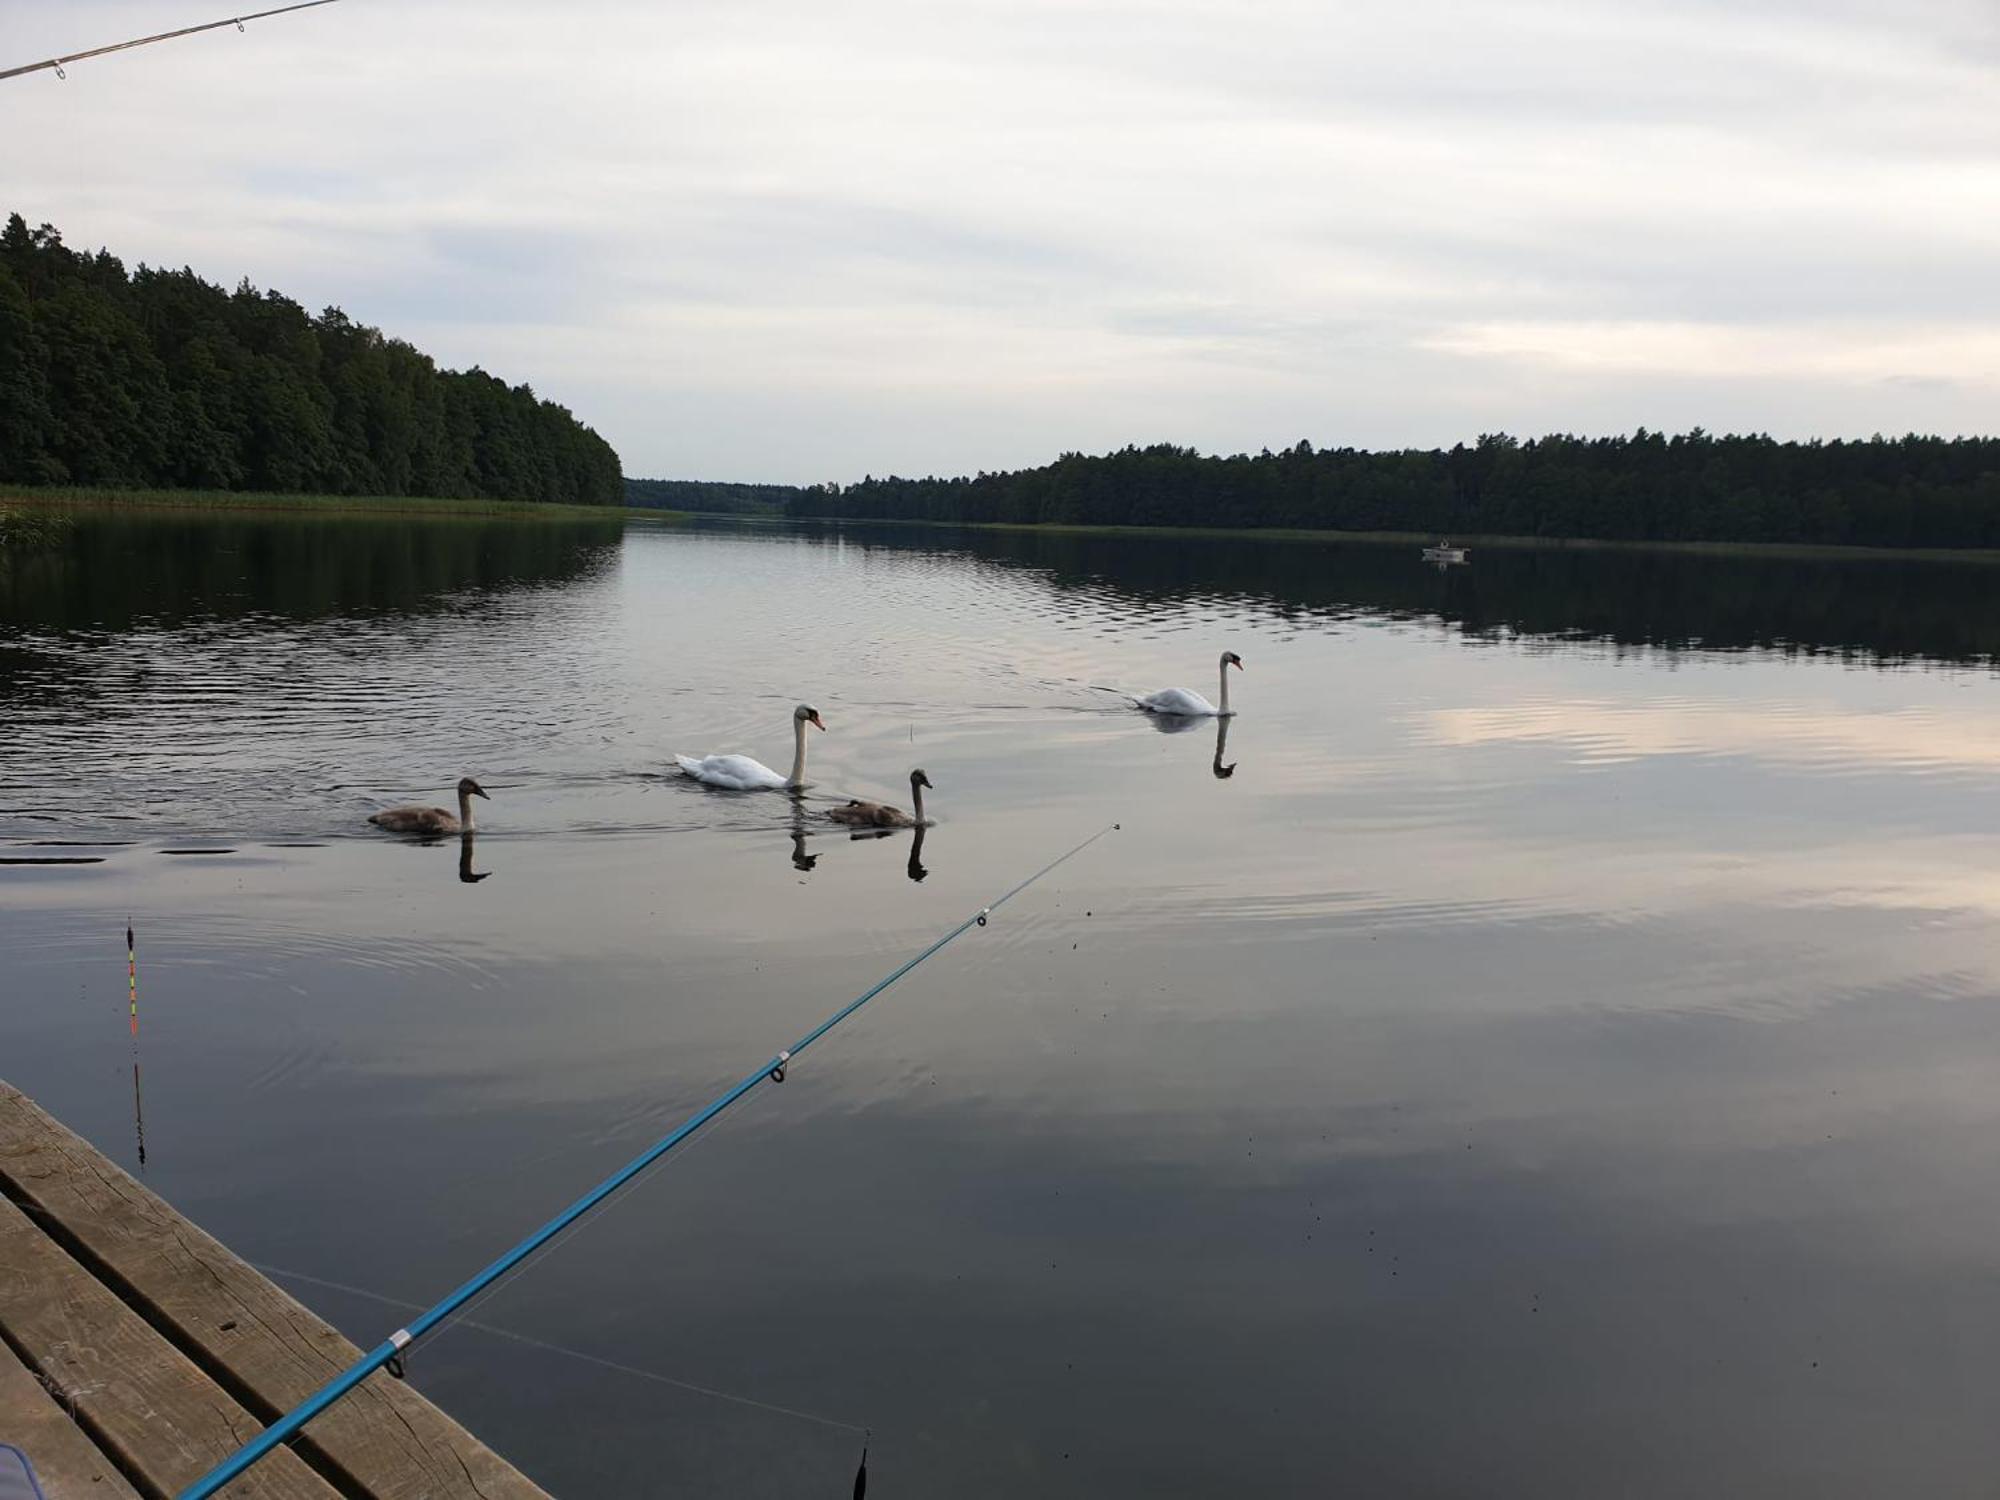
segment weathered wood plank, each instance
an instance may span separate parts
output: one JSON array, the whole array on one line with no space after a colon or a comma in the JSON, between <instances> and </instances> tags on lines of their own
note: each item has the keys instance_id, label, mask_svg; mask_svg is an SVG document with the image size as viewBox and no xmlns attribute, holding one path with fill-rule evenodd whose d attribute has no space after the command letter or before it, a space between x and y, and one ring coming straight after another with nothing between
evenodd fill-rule
<instances>
[{"instance_id":1,"label":"weathered wood plank","mask_svg":"<svg viewBox=\"0 0 2000 1500\"><path fill-rule=\"evenodd\" d=\"M0 1345L0 1441L7 1441L28 1455L47 1500L138 1500L135 1490L26 1367L4 1345Z\"/></svg>"},{"instance_id":2,"label":"weathered wood plank","mask_svg":"<svg viewBox=\"0 0 2000 1500\"><path fill-rule=\"evenodd\" d=\"M95 1442L148 1494L169 1496L201 1476L259 1430L259 1424L141 1318L59 1247L10 1202L0 1199L0 1335L30 1369L60 1394ZM291 1452L279 1451L229 1487L232 1500L335 1500L338 1494Z\"/></svg>"},{"instance_id":3,"label":"weathered wood plank","mask_svg":"<svg viewBox=\"0 0 2000 1500\"><path fill-rule=\"evenodd\" d=\"M353 1344L9 1085L0 1082L0 1180L95 1268L118 1283L174 1341L265 1421L294 1407L361 1354ZM386 1500L548 1500L542 1490L410 1387L379 1373L309 1426L296 1442L345 1485Z\"/></svg>"}]
</instances>

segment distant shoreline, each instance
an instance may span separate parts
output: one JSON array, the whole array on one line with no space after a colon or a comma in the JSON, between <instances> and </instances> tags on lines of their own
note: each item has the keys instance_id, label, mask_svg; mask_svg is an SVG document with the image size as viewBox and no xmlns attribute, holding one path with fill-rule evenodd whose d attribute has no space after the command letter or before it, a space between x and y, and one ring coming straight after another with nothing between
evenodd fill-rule
<instances>
[{"instance_id":1,"label":"distant shoreline","mask_svg":"<svg viewBox=\"0 0 2000 1500\"><path fill-rule=\"evenodd\" d=\"M1427 548L1441 539L1432 532L1319 530L1287 528L1196 528L1068 523L971 522L908 518L783 517L691 512L687 518L749 525L845 527L911 527L964 531L1203 540L1231 539L1379 545L1400 544ZM1840 559L1884 558L2000 563L2000 549L1903 548L1819 543L1662 541L1454 533L1449 540L1476 553L1477 549L1647 552Z\"/></svg>"},{"instance_id":2,"label":"distant shoreline","mask_svg":"<svg viewBox=\"0 0 2000 1500\"><path fill-rule=\"evenodd\" d=\"M63 508L109 508L369 516L410 515L436 518L621 520L681 525L691 521L728 523L740 527L909 528L950 531L1143 538L1162 540L1257 540L1294 543L1429 546L1440 540L1436 533L1407 531L1354 531L1291 528L1182 527L1070 523L974 522L905 518L766 515L675 510L646 506L611 507L524 501L406 496L355 496L225 491L181 491L50 488L0 484L0 504ZM1815 543L1640 540L1455 533L1450 540L1476 554L1479 550L1657 552L1697 555L1845 560L1889 559L2000 564L2000 548L1893 547Z\"/></svg>"}]
</instances>

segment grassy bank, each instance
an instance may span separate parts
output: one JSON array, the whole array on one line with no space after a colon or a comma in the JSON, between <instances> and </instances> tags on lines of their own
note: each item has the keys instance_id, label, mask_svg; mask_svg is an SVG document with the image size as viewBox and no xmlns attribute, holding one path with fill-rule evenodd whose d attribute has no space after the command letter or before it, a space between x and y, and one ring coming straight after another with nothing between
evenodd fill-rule
<instances>
[{"instance_id":1,"label":"grassy bank","mask_svg":"<svg viewBox=\"0 0 2000 1500\"><path fill-rule=\"evenodd\" d=\"M0 500L0 551L11 549L17 550L53 546L65 539L73 523L67 514L46 509L30 510L9 507Z\"/></svg>"},{"instance_id":2,"label":"grassy bank","mask_svg":"<svg viewBox=\"0 0 2000 1500\"><path fill-rule=\"evenodd\" d=\"M478 519L625 520L637 514L678 520L676 513L637 511L624 507L572 505L530 502L398 496L347 496L221 491L121 490L85 488L49 488L0 485L0 505L23 511L106 508L283 513L287 514L458 517Z\"/></svg>"}]
</instances>

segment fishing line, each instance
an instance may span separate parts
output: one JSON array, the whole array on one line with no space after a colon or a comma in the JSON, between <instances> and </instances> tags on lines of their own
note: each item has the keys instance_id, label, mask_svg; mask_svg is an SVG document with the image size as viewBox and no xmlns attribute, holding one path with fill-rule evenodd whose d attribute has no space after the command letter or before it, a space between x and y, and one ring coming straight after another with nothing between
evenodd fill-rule
<instances>
[{"instance_id":1,"label":"fishing line","mask_svg":"<svg viewBox=\"0 0 2000 1500\"><path fill-rule=\"evenodd\" d=\"M995 910L1120 826L1114 823L1089 836L941 935L937 939L687 1118L684 1122L402 1328L397 1329L343 1372L180 1493L179 1500L206 1500L381 1368L400 1376L403 1352L504 1278L759 1085L782 1083L799 1054L896 982L975 926L984 927ZM856 1495L865 1487L865 1450L862 1468L856 1479Z\"/></svg>"},{"instance_id":2,"label":"fishing line","mask_svg":"<svg viewBox=\"0 0 2000 1500\"><path fill-rule=\"evenodd\" d=\"M430 1336L428 1346L433 1349L460 1326L481 1327L471 1316L567 1242L585 1225L581 1218L567 1226L443 1322ZM672 1156L672 1163L684 1163L693 1152L706 1148L717 1137L718 1131L707 1131L688 1141L685 1147ZM604 1203L587 1220L591 1226L598 1225L634 1198L628 1194ZM661 1157L632 1179L632 1186L641 1185L668 1164L668 1158Z\"/></svg>"},{"instance_id":3,"label":"fishing line","mask_svg":"<svg viewBox=\"0 0 2000 1500\"><path fill-rule=\"evenodd\" d=\"M242 32L245 22L331 3L335 0L302 0L297 3L143 37L1 70L0 80L43 70L53 70L59 79L66 78L65 64L234 25Z\"/></svg>"},{"instance_id":4,"label":"fishing line","mask_svg":"<svg viewBox=\"0 0 2000 1500\"><path fill-rule=\"evenodd\" d=\"M705 1397L822 1425L850 1433L862 1433L870 1430L858 1424L725 1391L597 1355L463 1316L452 1325L474 1330L544 1352L557 1354L600 1368L662 1384ZM407 1311L421 1312L424 1305L287 1268L251 1262L253 1268L270 1277L315 1286Z\"/></svg>"}]
</instances>

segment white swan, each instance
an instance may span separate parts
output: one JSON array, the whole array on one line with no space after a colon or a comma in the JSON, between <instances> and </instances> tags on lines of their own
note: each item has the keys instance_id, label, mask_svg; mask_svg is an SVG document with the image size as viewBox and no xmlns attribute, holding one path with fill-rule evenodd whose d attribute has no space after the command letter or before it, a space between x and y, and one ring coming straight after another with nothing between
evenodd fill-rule
<instances>
[{"instance_id":1,"label":"white swan","mask_svg":"<svg viewBox=\"0 0 2000 1500\"><path fill-rule=\"evenodd\" d=\"M807 755L805 727L809 723L824 731L826 727L815 707L801 702L793 712L795 735L795 756L790 776L786 777L748 756L732 754L710 755L698 759L681 755L674 757L682 772L706 784L732 790L786 789L803 786Z\"/></svg>"},{"instance_id":2,"label":"white swan","mask_svg":"<svg viewBox=\"0 0 2000 1500\"><path fill-rule=\"evenodd\" d=\"M1243 670L1243 664L1237 653L1225 651L1220 656L1220 707L1212 705L1198 693L1182 688L1168 688L1133 701L1141 711L1159 715L1193 717L1229 717L1233 712L1229 705L1228 669L1232 666Z\"/></svg>"}]
</instances>

